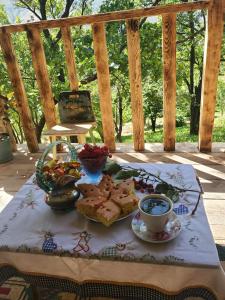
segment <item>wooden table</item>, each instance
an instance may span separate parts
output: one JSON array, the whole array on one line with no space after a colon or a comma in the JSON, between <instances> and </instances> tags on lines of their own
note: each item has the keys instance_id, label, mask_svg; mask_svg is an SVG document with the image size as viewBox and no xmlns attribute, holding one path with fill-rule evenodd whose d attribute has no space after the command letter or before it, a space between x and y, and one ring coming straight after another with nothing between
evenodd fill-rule
<instances>
[{"instance_id":1,"label":"wooden table","mask_svg":"<svg viewBox=\"0 0 225 300\"><path fill-rule=\"evenodd\" d=\"M64 136L66 137L69 142L70 136L76 136L79 144L85 144L86 140L86 135L89 133L91 137L93 144L95 144L95 142L93 134L93 129L95 125L95 123L83 123L79 124L59 124L54 126L50 129L43 132L43 136L47 136L50 138L50 142L55 142L57 136ZM53 159L56 159L56 147L54 147L53 150Z\"/></svg>"},{"instance_id":2,"label":"wooden table","mask_svg":"<svg viewBox=\"0 0 225 300\"><path fill-rule=\"evenodd\" d=\"M20 244L20 249L16 252L9 249L4 241L7 237L6 218L9 207L1 213L0 224L0 239L2 243L0 247L0 280L2 281L11 276L20 275L33 284L42 286L59 288L63 291L70 291L85 296L98 296L127 297L135 299L157 299L161 297L168 300L168 295L180 295L180 299L186 296L204 296L206 300L218 299L225 300L225 279L223 270L219 265L214 267L170 265L143 263L132 261L114 261L82 257L76 257L71 252L66 255L57 255L57 253L36 253L25 247L27 241L23 239ZM9 206L23 204L23 208L16 210L18 214L30 208L30 213L26 215L26 219L20 218L19 220L21 232L25 227L29 232L30 228L29 224L33 220L32 215L40 214L42 204L38 206L32 212L32 205L35 206L35 202L39 197L32 199L27 198L27 202L23 202L26 198L22 189ZM23 188L38 190L31 178ZM47 220L44 216L48 210L40 215L40 222L36 227L37 231L41 229L42 220ZM16 216L12 214L8 220L12 219ZM67 216L63 216L66 223ZM46 224L50 223L50 219L48 219ZM34 217L34 222L38 221ZM12 225L8 224L9 229ZM12 236L8 233L8 237Z\"/></svg>"}]
</instances>

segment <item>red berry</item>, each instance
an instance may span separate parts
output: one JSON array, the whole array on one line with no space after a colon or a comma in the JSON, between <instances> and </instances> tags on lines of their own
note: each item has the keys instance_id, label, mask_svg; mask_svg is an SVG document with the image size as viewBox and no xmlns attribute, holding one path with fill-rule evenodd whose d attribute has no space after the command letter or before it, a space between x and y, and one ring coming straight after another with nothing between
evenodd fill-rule
<instances>
[{"instance_id":1,"label":"red berry","mask_svg":"<svg viewBox=\"0 0 225 300\"><path fill-rule=\"evenodd\" d=\"M153 188L153 185L151 184L147 184L148 189L149 188Z\"/></svg>"},{"instance_id":2,"label":"red berry","mask_svg":"<svg viewBox=\"0 0 225 300\"><path fill-rule=\"evenodd\" d=\"M141 188L142 187L138 184L135 184L135 188L136 190L140 190Z\"/></svg>"}]
</instances>

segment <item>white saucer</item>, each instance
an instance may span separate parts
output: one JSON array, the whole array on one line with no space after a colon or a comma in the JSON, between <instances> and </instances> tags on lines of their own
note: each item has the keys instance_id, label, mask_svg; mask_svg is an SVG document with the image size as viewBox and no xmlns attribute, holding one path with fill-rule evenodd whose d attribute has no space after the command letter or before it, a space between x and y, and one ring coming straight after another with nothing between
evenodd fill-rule
<instances>
[{"instance_id":1,"label":"white saucer","mask_svg":"<svg viewBox=\"0 0 225 300\"><path fill-rule=\"evenodd\" d=\"M181 231L181 223L177 216L174 212L172 212L169 220L165 227L164 231L163 231L159 233L154 233L147 229L147 228L143 220L141 219L140 212L138 212L134 217L132 220L132 229L135 234L141 239L148 242L155 243L164 243L174 239L178 236Z\"/></svg>"}]
</instances>

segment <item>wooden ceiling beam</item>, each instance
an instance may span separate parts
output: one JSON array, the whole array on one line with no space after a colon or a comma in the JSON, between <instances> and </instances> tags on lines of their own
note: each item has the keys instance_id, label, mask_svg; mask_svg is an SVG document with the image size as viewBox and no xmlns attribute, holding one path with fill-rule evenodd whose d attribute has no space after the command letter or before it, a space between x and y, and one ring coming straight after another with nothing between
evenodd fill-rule
<instances>
[{"instance_id":1,"label":"wooden ceiling beam","mask_svg":"<svg viewBox=\"0 0 225 300\"><path fill-rule=\"evenodd\" d=\"M33 27L37 28L41 30L48 28L54 28L66 26L72 26L90 24L106 22L110 22L138 18L147 17L166 14L172 13L176 13L189 11L193 11L201 9L205 9L209 7L210 1L208 0L204 0L202 1L192 2L169 5L166 5L129 10L118 11L98 14L86 16L74 17L58 19L50 20L46 20L35 22L28 23L24 24L6 25L2 26L10 33L16 32L25 31Z\"/></svg>"}]
</instances>

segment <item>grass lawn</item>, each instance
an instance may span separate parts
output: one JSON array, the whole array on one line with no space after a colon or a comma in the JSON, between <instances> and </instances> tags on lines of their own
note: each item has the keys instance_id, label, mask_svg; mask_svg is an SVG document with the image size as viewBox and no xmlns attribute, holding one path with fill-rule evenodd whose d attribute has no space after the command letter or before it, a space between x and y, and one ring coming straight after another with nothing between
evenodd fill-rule
<instances>
[{"instance_id":1,"label":"grass lawn","mask_svg":"<svg viewBox=\"0 0 225 300\"><path fill-rule=\"evenodd\" d=\"M225 118L221 117L216 117L215 119L215 123L213 133L213 142L225 142ZM197 142L198 140L198 136L196 135L190 135L189 132L189 126L187 123L185 126L176 128L176 142ZM162 126L158 126L155 133L150 130L146 130L145 133L145 142L148 143L158 143L156 142L162 143L163 141L163 130ZM133 141L132 134L128 135L122 136L122 142L125 143L132 143ZM94 132L96 142L101 142L101 140L97 132ZM87 138L87 142L91 142L90 138Z\"/></svg>"}]
</instances>

